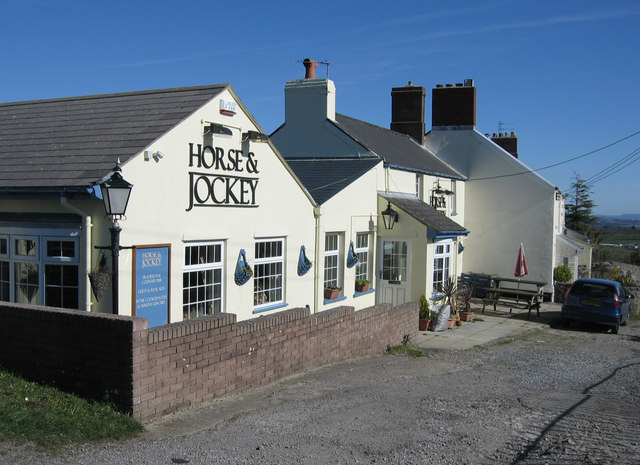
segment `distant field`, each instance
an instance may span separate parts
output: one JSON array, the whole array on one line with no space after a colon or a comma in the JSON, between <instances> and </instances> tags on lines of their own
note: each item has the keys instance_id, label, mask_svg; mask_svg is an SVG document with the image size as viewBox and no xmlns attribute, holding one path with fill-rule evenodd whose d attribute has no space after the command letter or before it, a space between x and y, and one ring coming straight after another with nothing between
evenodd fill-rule
<instances>
[{"instance_id":1,"label":"distant field","mask_svg":"<svg viewBox=\"0 0 640 465\"><path fill-rule=\"evenodd\" d=\"M604 244L640 244L640 232L632 232L634 233L610 235L605 235L601 243ZM632 249L613 247L605 247L606 258L610 260L617 261L629 264L631 255L636 251Z\"/></svg>"},{"instance_id":2,"label":"distant field","mask_svg":"<svg viewBox=\"0 0 640 465\"><path fill-rule=\"evenodd\" d=\"M640 233L636 232L632 233L626 234L608 235L605 235L601 243L624 244L634 244L632 243L640 244Z\"/></svg>"}]
</instances>

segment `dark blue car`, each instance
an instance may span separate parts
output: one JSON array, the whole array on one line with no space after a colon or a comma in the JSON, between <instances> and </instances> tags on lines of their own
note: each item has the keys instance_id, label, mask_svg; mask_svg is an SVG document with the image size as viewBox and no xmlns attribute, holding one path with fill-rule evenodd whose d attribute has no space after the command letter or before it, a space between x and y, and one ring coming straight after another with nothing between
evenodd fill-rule
<instances>
[{"instance_id":1,"label":"dark blue car","mask_svg":"<svg viewBox=\"0 0 640 465\"><path fill-rule=\"evenodd\" d=\"M564 322L568 327L570 321L575 320L609 326L613 334L618 333L619 325L626 325L629 318L631 305L630 299L635 297L629 294L619 282L600 279L577 279L567 293L562 308L561 315Z\"/></svg>"}]
</instances>

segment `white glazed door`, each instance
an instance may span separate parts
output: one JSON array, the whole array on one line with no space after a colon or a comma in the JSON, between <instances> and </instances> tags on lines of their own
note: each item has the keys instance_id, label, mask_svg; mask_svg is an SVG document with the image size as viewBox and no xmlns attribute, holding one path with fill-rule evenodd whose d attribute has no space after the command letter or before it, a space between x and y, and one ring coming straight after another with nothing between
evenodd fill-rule
<instances>
[{"instance_id":1,"label":"white glazed door","mask_svg":"<svg viewBox=\"0 0 640 465\"><path fill-rule=\"evenodd\" d=\"M378 277L379 281L377 286L380 290L377 294L379 303L390 303L394 306L403 304L410 300L410 283L408 278L408 274L410 269L410 254L411 244L409 241L397 240L382 240L379 249L379 258L378 263L382 265L378 273Z\"/></svg>"}]
</instances>

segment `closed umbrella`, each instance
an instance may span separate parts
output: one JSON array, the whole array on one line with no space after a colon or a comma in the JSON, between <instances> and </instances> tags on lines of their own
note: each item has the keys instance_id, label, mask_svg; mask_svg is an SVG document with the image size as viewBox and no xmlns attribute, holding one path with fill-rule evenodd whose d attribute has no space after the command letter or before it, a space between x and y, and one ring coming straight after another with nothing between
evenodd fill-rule
<instances>
[{"instance_id":1,"label":"closed umbrella","mask_svg":"<svg viewBox=\"0 0 640 465\"><path fill-rule=\"evenodd\" d=\"M525 256L524 247L522 243L521 243L519 248L515 271L514 276L518 278L528 275L528 269Z\"/></svg>"}]
</instances>

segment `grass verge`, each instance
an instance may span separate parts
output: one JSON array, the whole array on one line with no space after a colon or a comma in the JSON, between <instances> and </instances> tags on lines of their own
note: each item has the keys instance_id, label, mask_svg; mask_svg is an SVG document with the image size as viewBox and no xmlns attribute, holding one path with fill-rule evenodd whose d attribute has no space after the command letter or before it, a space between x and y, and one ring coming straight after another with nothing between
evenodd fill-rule
<instances>
[{"instance_id":1,"label":"grass verge","mask_svg":"<svg viewBox=\"0 0 640 465\"><path fill-rule=\"evenodd\" d=\"M56 448L66 444L129 438L143 431L142 425L130 416L118 412L106 404L89 401L54 388L27 381L6 371L0 370L0 440L10 440L22 443L32 442L39 446L47 448Z\"/></svg>"},{"instance_id":2,"label":"grass verge","mask_svg":"<svg viewBox=\"0 0 640 465\"><path fill-rule=\"evenodd\" d=\"M409 356L414 358L426 356L430 355L426 350L416 347L410 344L411 337L409 335L405 335L401 345L393 346L388 346L386 352L389 355L404 355Z\"/></svg>"}]
</instances>

